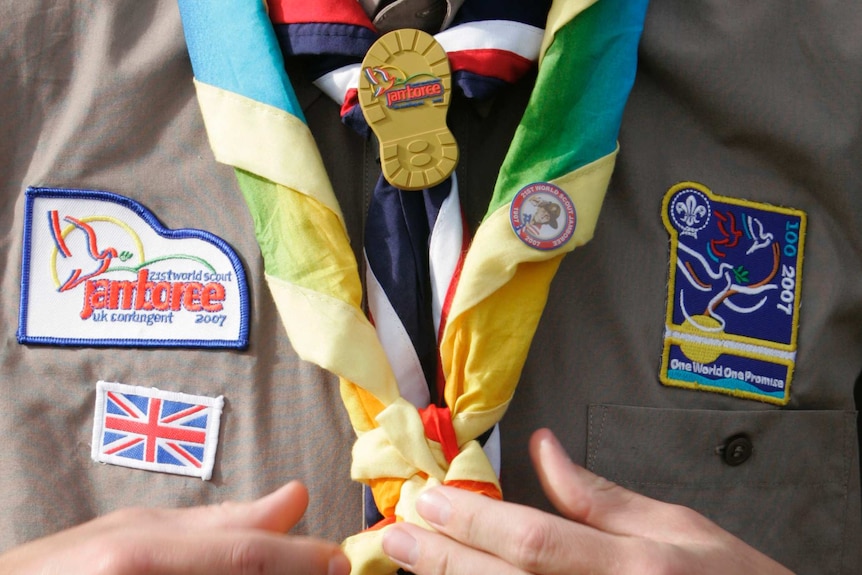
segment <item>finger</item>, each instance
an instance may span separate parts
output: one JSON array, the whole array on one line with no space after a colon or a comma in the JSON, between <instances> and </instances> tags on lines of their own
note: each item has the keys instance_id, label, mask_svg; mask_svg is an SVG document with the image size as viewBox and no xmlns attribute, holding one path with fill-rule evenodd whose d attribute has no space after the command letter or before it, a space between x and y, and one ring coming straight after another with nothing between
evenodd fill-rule
<instances>
[{"instance_id":1,"label":"finger","mask_svg":"<svg viewBox=\"0 0 862 575\"><path fill-rule=\"evenodd\" d=\"M383 550L396 564L416 575L474 575L478 573L492 573L496 575L525 575L524 571L513 566L498 557L465 545L445 536L408 523L399 523L387 529L383 537Z\"/></svg>"},{"instance_id":2,"label":"finger","mask_svg":"<svg viewBox=\"0 0 862 575\"><path fill-rule=\"evenodd\" d=\"M626 489L573 463L552 432L546 429L540 429L533 434L530 444L530 453L543 489L551 502L565 517L610 533L637 536L669 542L678 542L682 536L704 529L710 530L711 523L701 516L688 509L649 498Z\"/></svg>"},{"instance_id":3,"label":"finger","mask_svg":"<svg viewBox=\"0 0 862 575\"><path fill-rule=\"evenodd\" d=\"M308 505L308 491L300 481L292 481L273 492L252 502L226 502L214 505L174 511L183 525L194 526L198 528L213 527L255 528L282 533L286 533L300 520Z\"/></svg>"},{"instance_id":4,"label":"finger","mask_svg":"<svg viewBox=\"0 0 862 575\"><path fill-rule=\"evenodd\" d=\"M417 500L416 511L437 530L462 544L498 557L526 572L547 575L587 572L592 573L618 573L621 561L630 555L633 539L607 534L593 528L525 506L498 501L487 497L452 487L437 487L424 492Z\"/></svg>"},{"instance_id":5,"label":"finger","mask_svg":"<svg viewBox=\"0 0 862 575\"><path fill-rule=\"evenodd\" d=\"M291 529L299 522L306 510L309 502L309 495L306 487L300 481L292 481L275 491L253 502L244 512L254 527L284 533ZM235 520L235 516L231 516L231 521Z\"/></svg>"},{"instance_id":6,"label":"finger","mask_svg":"<svg viewBox=\"0 0 862 575\"><path fill-rule=\"evenodd\" d=\"M340 548L336 544L305 537L289 537L259 530L222 529L200 531L183 536L166 538L159 536L135 540L114 541L110 548L103 548L98 560L93 565L101 568L98 572L115 573L146 573L156 575L244 575L251 573L262 575L349 575L350 567Z\"/></svg>"}]
</instances>

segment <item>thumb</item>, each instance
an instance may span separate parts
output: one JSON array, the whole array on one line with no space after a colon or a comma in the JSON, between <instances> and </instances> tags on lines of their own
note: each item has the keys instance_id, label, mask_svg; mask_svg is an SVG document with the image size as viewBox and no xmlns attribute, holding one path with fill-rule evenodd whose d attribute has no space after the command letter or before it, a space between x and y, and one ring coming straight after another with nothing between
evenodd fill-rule
<instances>
[{"instance_id":1,"label":"thumb","mask_svg":"<svg viewBox=\"0 0 862 575\"><path fill-rule=\"evenodd\" d=\"M530 453L544 492L555 507L562 515L574 521L614 534L655 537L657 532L674 511L675 507L632 492L572 462L553 433L547 429L540 429L533 434L530 444Z\"/></svg>"}]
</instances>

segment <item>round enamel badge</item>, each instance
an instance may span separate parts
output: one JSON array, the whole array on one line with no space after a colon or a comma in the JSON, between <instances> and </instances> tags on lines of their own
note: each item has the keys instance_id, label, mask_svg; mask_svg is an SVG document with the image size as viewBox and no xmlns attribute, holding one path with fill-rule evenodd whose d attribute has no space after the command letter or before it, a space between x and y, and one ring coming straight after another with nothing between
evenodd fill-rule
<instances>
[{"instance_id":1,"label":"round enamel badge","mask_svg":"<svg viewBox=\"0 0 862 575\"><path fill-rule=\"evenodd\" d=\"M539 183L528 184L517 193L511 205L510 216L513 231L527 245L540 250L550 250L558 248L571 239L576 227L576 212L572 200L562 189L550 183Z\"/></svg>"}]
</instances>

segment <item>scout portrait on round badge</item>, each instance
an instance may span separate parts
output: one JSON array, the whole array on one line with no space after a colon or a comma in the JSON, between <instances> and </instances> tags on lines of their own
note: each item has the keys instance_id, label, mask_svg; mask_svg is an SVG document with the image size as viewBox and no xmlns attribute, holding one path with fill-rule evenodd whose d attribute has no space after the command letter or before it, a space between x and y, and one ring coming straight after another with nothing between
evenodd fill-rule
<instances>
[{"instance_id":1,"label":"scout portrait on round badge","mask_svg":"<svg viewBox=\"0 0 862 575\"><path fill-rule=\"evenodd\" d=\"M512 229L519 238L530 247L543 250L553 249L563 245L572 237L577 221L576 211L573 202L564 190L550 183L534 183L524 187L514 197L510 211Z\"/></svg>"},{"instance_id":2,"label":"scout portrait on round badge","mask_svg":"<svg viewBox=\"0 0 862 575\"><path fill-rule=\"evenodd\" d=\"M558 230L558 219L561 212L561 208L559 204L548 200L542 200L538 198L531 198L529 202L535 206L534 210L531 215L525 211L526 215L524 219L524 223L519 231L521 231L534 237L540 237L542 234L542 226L547 224L551 228Z\"/></svg>"}]
</instances>

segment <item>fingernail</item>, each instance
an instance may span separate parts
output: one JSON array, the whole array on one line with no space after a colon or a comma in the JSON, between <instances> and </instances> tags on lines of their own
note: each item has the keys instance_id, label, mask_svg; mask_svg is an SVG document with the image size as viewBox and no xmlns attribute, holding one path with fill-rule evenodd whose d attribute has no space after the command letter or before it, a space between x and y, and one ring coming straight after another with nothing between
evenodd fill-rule
<instances>
[{"instance_id":1,"label":"fingernail","mask_svg":"<svg viewBox=\"0 0 862 575\"><path fill-rule=\"evenodd\" d=\"M548 433L541 438L541 445L546 448L557 450L562 450L562 447L557 438L554 434Z\"/></svg>"},{"instance_id":2,"label":"fingernail","mask_svg":"<svg viewBox=\"0 0 862 575\"><path fill-rule=\"evenodd\" d=\"M419 551L417 541L408 533L396 527L388 529L384 534L382 545L385 553L394 561L404 566L409 567L413 566L417 560Z\"/></svg>"},{"instance_id":3,"label":"fingernail","mask_svg":"<svg viewBox=\"0 0 862 575\"><path fill-rule=\"evenodd\" d=\"M328 575L349 575L351 570L351 566L345 555L338 554L331 558L328 565Z\"/></svg>"},{"instance_id":4,"label":"fingernail","mask_svg":"<svg viewBox=\"0 0 862 575\"><path fill-rule=\"evenodd\" d=\"M442 493L437 489L432 489L424 492L417 500L416 507L419 514L430 524L442 527L447 523L451 515L452 505L450 500Z\"/></svg>"}]
</instances>

